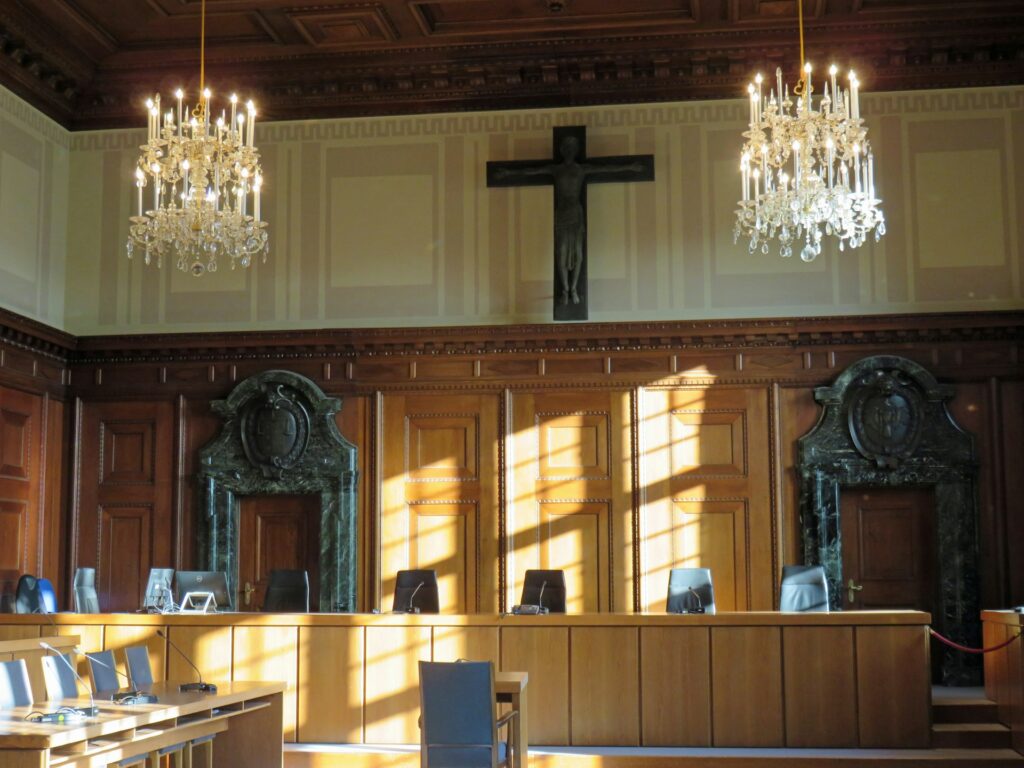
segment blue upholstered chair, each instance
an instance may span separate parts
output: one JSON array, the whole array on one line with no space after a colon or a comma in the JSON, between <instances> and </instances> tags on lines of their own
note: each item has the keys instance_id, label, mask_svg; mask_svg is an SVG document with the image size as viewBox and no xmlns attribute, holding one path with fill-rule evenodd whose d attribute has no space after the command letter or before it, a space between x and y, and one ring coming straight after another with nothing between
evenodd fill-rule
<instances>
[{"instance_id":1,"label":"blue upholstered chair","mask_svg":"<svg viewBox=\"0 0 1024 768\"><path fill-rule=\"evenodd\" d=\"M822 566L784 565L782 574L779 610L791 612L829 612L829 596L826 576Z\"/></svg>"},{"instance_id":2,"label":"blue upholstered chair","mask_svg":"<svg viewBox=\"0 0 1024 768\"><path fill-rule=\"evenodd\" d=\"M121 687L118 678L118 674L116 670L114 655L112 649L86 654L89 663L93 692L97 694L115 691Z\"/></svg>"},{"instance_id":3,"label":"blue upholstered chair","mask_svg":"<svg viewBox=\"0 0 1024 768\"><path fill-rule=\"evenodd\" d=\"M77 698L80 694L77 681L69 666L73 667L75 663L73 657L69 654L62 654L64 661L58 656L49 655L42 657L42 667L47 699L54 700L69 698Z\"/></svg>"},{"instance_id":4,"label":"blue upholstered chair","mask_svg":"<svg viewBox=\"0 0 1024 768\"><path fill-rule=\"evenodd\" d=\"M511 765L509 741L498 741L498 728L517 722L518 713L515 709L496 720L494 673L492 662L421 662L419 666L421 711L421 765L425 768L496 768L500 765Z\"/></svg>"},{"instance_id":5,"label":"blue upholstered chair","mask_svg":"<svg viewBox=\"0 0 1024 768\"><path fill-rule=\"evenodd\" d=\"M30 706L33 702L33 695L25 659L18 659L11 661L0 662L0 709L7 709L15 707Z\"/></svg>"},{"instance_id":6,"label":"blue upholstered chair","mask_svg":"<svg viewBox=\"0 0 1024 768\"><path fill-rule=\"evenodd\" d=\"M45 613L57 613L57 601L55 591L50 581L44 578L37 579L37 589L39 596L40 612Z\"/></svg>"},{"instance_id":7,"label":"blue upholstered chair","mask_svg":"<svg viewBox=\"0 0 1024 768\"><path fill-rule=\"evenodd\" d=\"M154 681L150 659L147 645L125 647L125 654L127 665L128 675L132 686L137 689L143 689L152 685Z\"/></svg>"},{"instance_id":8,"label":"blue upholstered chair","mask_svg":"<svg viewBox=\"0 0 1024 768\"><path fill-rule=\"evenodd\" d=\"M701 608L705 614L716 614L714 595L711 572L709 568L679 568L670 570L666 610L671 613L677 613L698 612Z\"/></svg>"},{"instance_id":9,"label":"blue upholstered chair","mask_svg":"<svg viewBox=\"0 0 1024 768\"><path fill-rule=\"evenodd\" d=\"M75 611L79 613L100 613L98 594L95 587L95 568L81 567L76 570L73 582Z\"/></svg>"}]
</instances>

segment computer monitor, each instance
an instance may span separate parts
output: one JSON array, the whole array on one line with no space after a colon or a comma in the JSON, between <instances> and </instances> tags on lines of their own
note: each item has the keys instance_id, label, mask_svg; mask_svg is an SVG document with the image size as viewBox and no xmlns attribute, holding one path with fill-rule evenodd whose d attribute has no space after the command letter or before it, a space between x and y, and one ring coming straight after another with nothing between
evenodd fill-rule
<instances>
[{"instance_id":1,"label":"computer monitor","mask_svg":"<svg viewBox=\"0 0 1024 768\"><path fill-rule=\"evenodd\" d=\"M398 570L393 606L392 610L396 612L421 613L439 613L438 583L436 573L433 569Z\"/></svg>"},{"instance_id":2,"label":"computer monitor","mask_svg":"<svg viewBox=\"0 0 1024 768\"><path fill-rule=\"evenodd\" d=\"M174 568L151 568L146 587L142 608L148 611L158 611L167 610L172 607L173 595L171 588L174 575Z\"/></svg>"},{"instance_id":3,"label":"computer monitor","mask_svg":"<svg viewBox=\"0 0 1024 768\"><path fill-rule=\"evenodd\" d=\"M211 571L178 571L176 577L176 592L177 600L180 604L187 593L204 592L213 593L218 610L233 610L233 601L228 591L226 573Z\"/></svg>"},{"instance_id":4,"label":"computer monitor","mask_svg":"<svg viewBox=\"0 0 1024 768\"><path fill-rule=\"evenodd\" d=\"M539 605L545 608L551 613L566 613L566 592L564 570L530 569L526 571L521 601L521 605Z\"/></svg>"}]
</instances>

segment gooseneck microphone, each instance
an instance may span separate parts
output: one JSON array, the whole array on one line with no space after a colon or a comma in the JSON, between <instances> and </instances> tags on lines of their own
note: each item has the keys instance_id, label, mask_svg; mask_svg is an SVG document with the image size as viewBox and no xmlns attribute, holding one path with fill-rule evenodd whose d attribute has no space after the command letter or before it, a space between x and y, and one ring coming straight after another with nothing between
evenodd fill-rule
<instances>
[{"instance_id":1,"label":"gooseneck microphone","mask_svg":"<svg viewBox=\"0 0 1024 768\"><path fill-rule=\"evenodd\" d=\"M546 587L546 580L544 580L538 595L537 605L542 608L544 608L543 601L543 597L544 591Z\"/></svg>"},{"instance_id":2,"label":"gooseneck microphone","mask_svg":"<svg viewBox=\"0 0 1024 768\"><path fill-rule=\"evenodd\" d=\"M688 613L701 614L705 613L702 601L697 591L691 586L687 587L689 593L693 596L696 601L697 605L695 608L688 608L686 612Z\"/></svg>"},{"instance_id":3,"label":"gooseneck microphone","mask_svg":"<svg viewBox=\"0 0 1024 768\"><path fill-rule=\"evenodd\" d=\"M111 693L111 699L112 703L125 705L132 704L158 703L158 697L152 694L143 692L135 689L129 677L114 666L113 667L94 655L84 654L89 658L91 663L95 663L105 668L113 670L117 674L124 678L128 683L128 690L121 690ZM74 650L80 654L84 652L77 645Z\"/></svg>"},{"instance_id":4,"label":"gooseneck microphone","mask_svg":"<svg viewBox=\"0 0 1024 768\"><path fill-rule=\"evenodd\" d=\"M406 613L419 613L419 609L414 607L414 599L419 590L425 585L425 581L420 581L417 585L410 596L408 605Z\"/></svg>"},{"instance_id":5,"label":"gooseneck microphone","mask_svg":"<svg viewBox=\"0 0 1024 768\"><path fill-rule=\"evenodd\" d=\"M190 683L184 683L179 685L179 692L197 691L215 694L217 693L217 685L203 681L202 674L198 667L194 664L190 657L186 654L170 639L168 634L163 629L156 629L157 635L166 640L169 645L196 671L199 681Z\"/></svg>"},{"instance_id":6,"label":"gooseneck microphone","mask_svg":"<svg viewBox=\"0 0 1024 768\"><path fill-rule=\"evenodd\" d=\"M54 654L60 661L68 667L77 682L86 688L90 699L90 705L88 708L80 707L71 708L72 712L79 714L84 717L93 717L99 714L100 710L95 704L92 690L80 676L74 666L65 655L48 643L41 641L39 644L43 649ZM75 650L77 653L77 646Z\"/></svg>"}]
</instances>

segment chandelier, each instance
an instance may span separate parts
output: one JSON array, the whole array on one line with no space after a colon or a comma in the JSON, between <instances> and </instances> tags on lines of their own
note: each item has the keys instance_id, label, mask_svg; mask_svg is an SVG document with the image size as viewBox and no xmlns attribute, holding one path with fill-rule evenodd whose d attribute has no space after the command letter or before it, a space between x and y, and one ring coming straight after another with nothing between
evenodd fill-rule
<instances>
[{"instance_id":1,"label":"chandelier","mask_svg":"<svg viewBox=\"0 0 1024 768\"><path fill-rule=\"evenodd\" d=\"M812 99L812 66L804 60L802 0L798 0L801 76L791 95L787 86L783 86L781 69L776 69L776 83L765 102L761 74L747 88L750 104L750 121L740 159L742 193L733 238L749 237L749 252L769 253L769 241L778 238L781 257L791 257L795 243L804 262L813 261L821 251L823 234L838 238L840 251L861 246L872 231L876 242L885 234L884 218L875 191L873 155L860 114L859 83L854 72L850 70L848 87L844 89L836 82L837 68L831 65L820 99Z\"/></svg>"},{"instance_id":2,"label":"chandelier","mask_svg":"<svg viewBox=\"0 0 1024 768\"><path fill-rule=\"evenodd\" d=\"M163 113L159 94L146 101L149 130L136 167L137 215L131 217L126 251L129 259L140 249L148 266L155 258L158 268L166 256L175 255L178 268L197 277L218 270L218 259L230 259L231 267L248 267L259 254L265 261L269 248L265 222L261 221L261 191L263 180L258 151L254 146L255 105L249 100L242 109L234 93L220 115L212 119L211 92L205 86L205 0L201 7L200 85L197 105L188 113L182 89L175 91L176 107Z\"/></svg>"}]
</instances>

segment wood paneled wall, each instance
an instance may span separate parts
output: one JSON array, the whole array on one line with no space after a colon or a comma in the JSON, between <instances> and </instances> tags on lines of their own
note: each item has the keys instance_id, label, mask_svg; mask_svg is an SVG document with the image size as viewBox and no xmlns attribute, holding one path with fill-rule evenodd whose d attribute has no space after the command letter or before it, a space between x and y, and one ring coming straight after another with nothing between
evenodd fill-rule
<instances>
[{"instance_id":1,"label":"wood paneled wall","mask_svg":"<svg viewBox=\"0 0 1024 768\"><path fill-rule=\"evenodd\" d=\"M58 585L62 577L64 516L63 511L66 465L66 411L63 395L67 376L62 347L70 338L30 321L23 321L7 313L0 313L0 591L10 594L22 572L43 575Z\"/></svg>"},{"instance_id":2,"label":"wood paneled wall","mask_svg":"<svg viewBox=\"0 0 1024 768\"><path fill-rule=\"evenodd\" d=\"M196 463L198 450L221 429L208 404L259 370L282 367L305 375L343 402L338 427L360 450L360 602L364 608L391 606L394 572L403 567L432 567L439 572L443 612L495 612L518 602L526 568L565 568L571 611L661 610L669 568L701 565L713 568L719 607L740 610L772 609L781 564L801 560L796 501L796 442L818 419L813 392L859 358L881 353L907 356L958 388L950 411L975 436L980 464L982 597L985 607L1024 601L1024 564L1019 548L1006 546L1024 530L1019 472L1024 434L1024 312L961 315L438 329L82 338L66 343L69 379L59 393L74 399L67 445L74 447L73 492L63 524L69 543L66 566L97 565L104 610L136 606L149 566L195 567ZM39 386L51 421L63 419L62 403ZM41 469L59 477L61 451L51 451Z\"/></svg>"}]
</instances>

